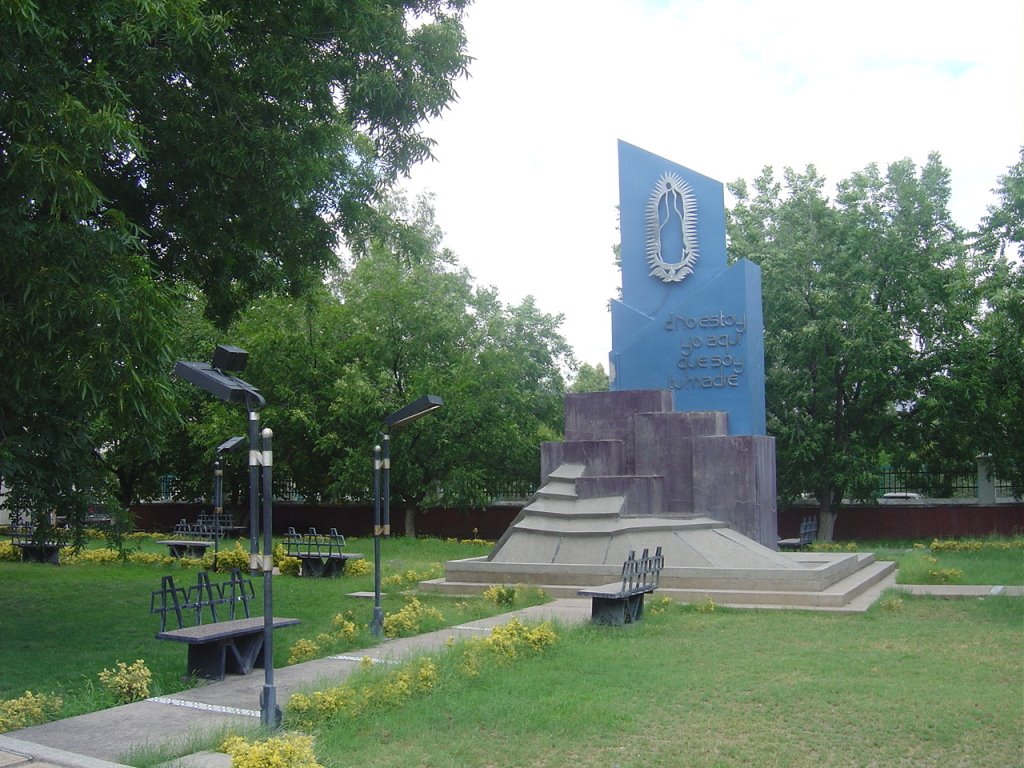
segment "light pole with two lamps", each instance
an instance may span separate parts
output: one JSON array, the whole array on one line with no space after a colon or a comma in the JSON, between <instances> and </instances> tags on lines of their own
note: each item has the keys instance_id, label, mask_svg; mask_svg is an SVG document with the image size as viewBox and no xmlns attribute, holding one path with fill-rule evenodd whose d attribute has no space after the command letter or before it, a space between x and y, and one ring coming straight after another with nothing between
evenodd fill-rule
<instances>
[{"instance_id":1,"label":"light pole with two lamps","mask_svg":"<svg viewBox=\"0 0 1024 768\"><path fill-rule=\"evenodd\" d=\"M443 406L443 399L435 395L426 395L391 414L385 418L381 438L382 445L374 446L374 601L373 618L371 624L371 633L378 637L382 634L384 617L381 601L381 537L390 535L390 458L389 431L397 429Z\"/></svg>"},{"instance_id":2,"label":"light pole with two lamps","mask_svg":"<svg viewBox=\"0 0 1024 768\"><path fill-rule=\"evenodd\" d=\"M270 429L259 430L259 409L267 404L256 387L224 371L243 371L247 362L248 352L237 347L219 344L214 351L212 364L177 361L174 371L177 376L224 401L244 403L248 412L249 470L250 570L253 574L263 571L264 605L263 654L265 677L264 687L260 698L262 726L276 728L281 724L282 714L276 703L276 689L274 684L272 582L273 561L272 546L272 433ZM259 515L261 491L260 484L262 474L263 553L261 558L259 548Z\"/></svg>"}]
</instances>

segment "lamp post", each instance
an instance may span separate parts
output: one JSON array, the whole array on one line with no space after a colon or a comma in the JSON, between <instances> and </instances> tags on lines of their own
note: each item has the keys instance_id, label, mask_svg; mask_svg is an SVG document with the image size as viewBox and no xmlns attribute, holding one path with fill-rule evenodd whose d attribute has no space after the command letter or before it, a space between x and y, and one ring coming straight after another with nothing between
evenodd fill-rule
<instances>
[{"instance_id":1,"label":"lamp post","mask_svg":"<svg viewBox=\"0 0 1024 768\"><path fill-rule=\"evenodd\" d=\"M223 511L223 468L220 455L234 449L246 439L240 435L229 439L217 447L216 452L217 458L214 463L213 517L214 531L214 569L216 570L219 547L219 541L221 537L221 527L220 522Z\"/></svg>"},{"instance_id":2,"label":"lamp post","mask_svg":"<svg viewBox=\"0 0 1024 768\"><path fill-rule=\"evenodd\" d=\"M381 603L381 537L390 535L390 457L389 430L395 430L443 406L443 399L434 395L426 395L386 417L381 434L381 445L374 446L373 469L374 475L374 607L371 633L378 637L383 633L383 611Z\"/></svg>"},{"instance_id":3,"label":"lamp post","mask_svg":"<svg viewBox=\"0 0 1024 768\"><path fill-rule=\"evenodd\" d=\"M281 712L276 703L276 691L274 683L273 644L272 574L273 565L272 544L272 470L271 429L259 430L259 409L267 404L256 387L224 371L243 371L249 354L236 346L218 345L213 354L212 364L178 361L173 372L184 380L226 402L243 403L248 412L250 557L250 573L263 572L264 610L263 650L265 681L260 700L262 726L277 728L281 722ZM259 533L260 483L261 473L263 478L262 501L264 536L264 551L261 559L259 548Z\"/></svg>"}]
</instances>

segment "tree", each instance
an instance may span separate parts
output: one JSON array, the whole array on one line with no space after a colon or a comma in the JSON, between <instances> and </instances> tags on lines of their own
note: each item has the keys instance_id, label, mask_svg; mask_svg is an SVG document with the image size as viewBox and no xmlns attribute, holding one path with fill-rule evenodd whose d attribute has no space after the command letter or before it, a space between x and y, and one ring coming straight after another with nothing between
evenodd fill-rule
<instances>
[{"instance_id":1,"label":"tree","mask_svg":"<svg viewBox=\"0 0 1024 768\"><path fill-rule=\"evenodd\" d=\"M374 0L358 3L197 0L86 0L69 4L14 0L0 6L0 28L6 51L0 66L0 208L0 355L7 371L0 393L0 474L13 489L13 503L36 512L78 507L104 486L105 470L96 457L102 441L171 408L169 371L177 303L198 297L221 329L259 294L304 292L334 263L339 238L360 242L380 224L374 206L392 179L429 155L430 143L418 126L456 98L453 84L469 63L460 18L466 0Z\"/></svg>"},{"instance_id":2,"label":"tree","mask_svg":"<svg viewBox=\"0 0 1024 768\"><path fill-rule=\"evenodd\" d=\"M570 387L570 391L575 393L584 392L588 392L607 391L609 386L609 378L602 364L598 363L595 367L587 363L583 363L580 367Z\"/></svg>"},{"instance_id":3,"label":"tree","mask_svg":"<svg viewBox=\"0 0 1024 768\"><path fill-rule=\"evenodd\" d=\"M970 446L974 451L991 456L991 468L997 477L1010 482L1013 493L1019 498L1024 496L1024 379L1024 151L1022 147L1018 162L999 178L996 191L998 203L990 207L973 242L981 276L979 287L984 303L977 317L975 335L961 349L956 376L970 384L958 390L962 396L954 403L961 415L968 414Z\"/></svg>"},{"instance_id":4,"label":"tree","mask_svg":"<svg viewBox=\"0 0 1024 768\"><path fill-rule=\"evenodd\" d=\"M338 342L345 364L333 387L325 430L316 450L330 457L334 496L369 498L371 453L386 416L425 394L441 395L445 408L392 434L391 489L396 509L404 510L407 535L414 535L416 511L429 504L468 508L489 502L488 491L507 481L535 482L539 474L539 442L556 438L560 430L564 389L560 366L572 362L569 348L557 331L562 318L540 312L530 297L514 306L504 306L492 291L473 288L472 279L449 254L430 245L412 258L378 246L356 264L343 289L344 335ZM428 236L420 243L437 243Z\"/></svg>"},{"instance_id":5,"label":"tree","mask_svg":"<svg viewBox=\"0 0 1024 768\"><path fill-rule=\"evenodd\" d=\"M936 154L919 171L909 159L891 164L883 177L874 165L840 183L835 204L824 197L824 181L811 165L802 175L786 169L784 194L769 168L756 180L752 197L743 181L729 187L738 200L729 214L730 255L733 259L746 257L762 266L765 326L766 394L769 432L776 437L779 491L784 501L810 492L819 504L819 536L829 540L842 499L873 497L880 455L895 445L907 457L921 451L929 431L911 428L920 422L916 403L923 387L947 366L952 341L971 305L962 238L948 214L949 177Z\"/></svg>"}]
</instances>

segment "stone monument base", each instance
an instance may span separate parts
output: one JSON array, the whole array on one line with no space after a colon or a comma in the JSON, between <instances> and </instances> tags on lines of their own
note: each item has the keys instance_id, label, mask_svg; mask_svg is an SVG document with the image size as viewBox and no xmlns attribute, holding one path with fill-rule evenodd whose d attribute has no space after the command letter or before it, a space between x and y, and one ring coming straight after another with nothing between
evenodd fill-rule
<instances>
[{"instance_id":1,"label":"stone monument base","mask_svg":"<svg viewBox=\"0 0 1024 768\"><path fill-rule=\"evenodd\" d=\"M585 467L569 464L557 468L487 556L446 562L444 578L422 582L419 587L426 592L462 595L481 593L493 584L534 585L555 597L575 597L578 590L615 581L629 552L654 551L660 545L666 563L656 595L682 602L698 602L708 598L721 605L846 610L865 610L883 587L894 585L895 563L874 561L874 555L861 553L781 553L752 541L722 522L703 517L680 518L621 514L627 500L623 496L581 497L575 492Z\"/></svg>"}]
</instances>

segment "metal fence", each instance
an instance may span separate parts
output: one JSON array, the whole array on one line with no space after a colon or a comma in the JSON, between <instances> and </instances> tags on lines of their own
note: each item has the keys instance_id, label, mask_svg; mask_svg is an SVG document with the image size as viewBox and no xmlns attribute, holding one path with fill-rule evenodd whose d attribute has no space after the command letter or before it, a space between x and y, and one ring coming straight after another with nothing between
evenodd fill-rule
<instances>
[{"instance_id":1,"label":"metal fence","mask_svg":"<svg viewBox=\"0 0 1024 768\"><path fill-rule=\"evenodd\" d=\"M520 481L508 481L487 489L486 493L490 496L493 502L525 502L536 492L536 483ZM198 501L185 490L184 486L174 474L161 475L159 495L156 500L165 502L176 501ZM294 481L283 477L275 477L273 481L275 501L306 502L315 502L321 499L309 499L299 492Z\"/></svg>"},{"instance_id":2,"label":"metal fence","mask_svg":"<svg viewBox=\"0 0 1024 768\"><path fill-rule=\"evenodd\" d=\"M939 471L919 470L907 470L894 467L883 467L879 472L878 496L882 497L889 493L915 493L927 498L973 498L977 496L978 489L977 474L967 475Z\"/></svg>"}]
</instances>

